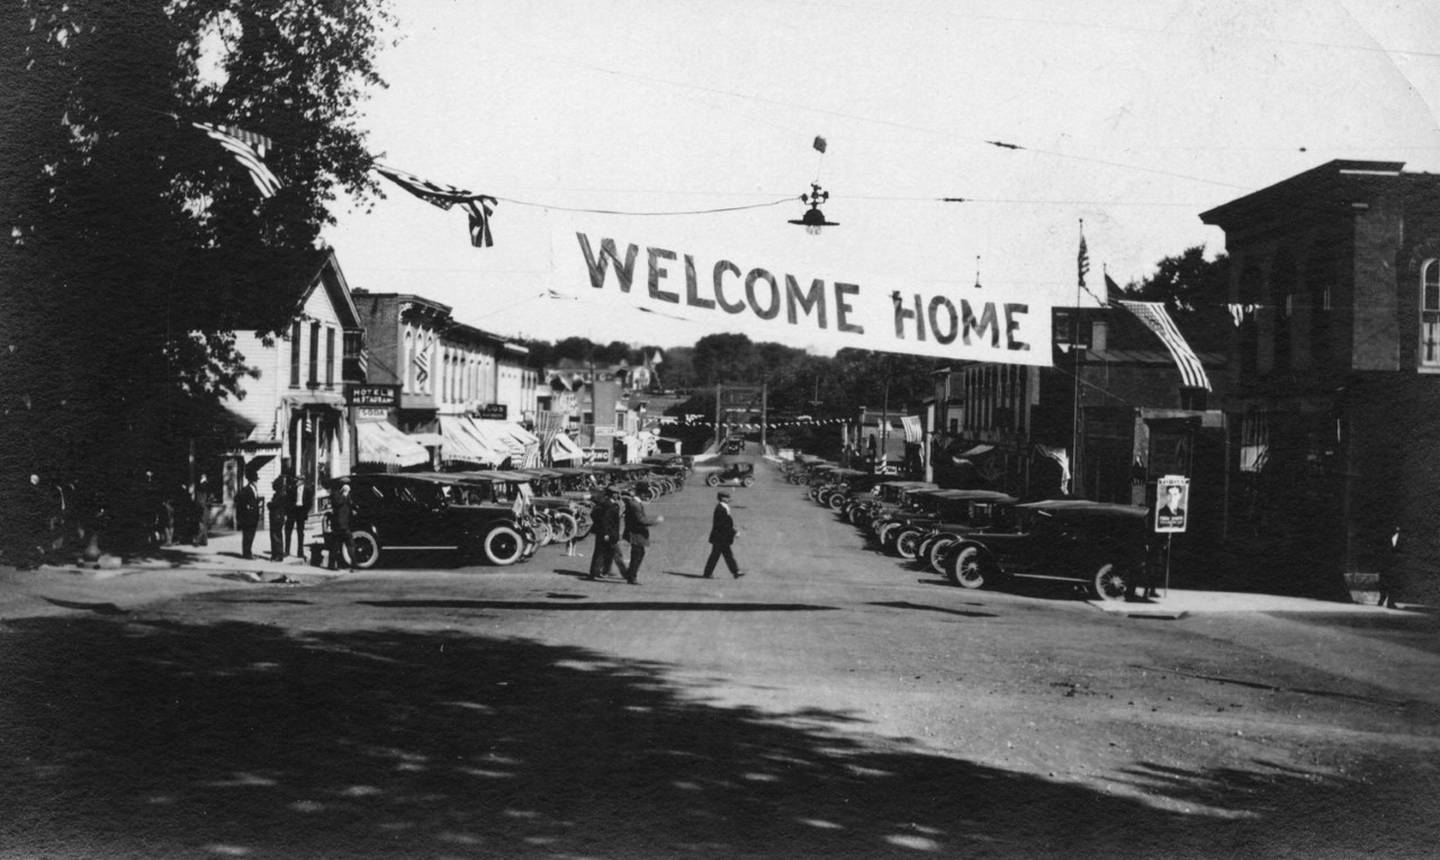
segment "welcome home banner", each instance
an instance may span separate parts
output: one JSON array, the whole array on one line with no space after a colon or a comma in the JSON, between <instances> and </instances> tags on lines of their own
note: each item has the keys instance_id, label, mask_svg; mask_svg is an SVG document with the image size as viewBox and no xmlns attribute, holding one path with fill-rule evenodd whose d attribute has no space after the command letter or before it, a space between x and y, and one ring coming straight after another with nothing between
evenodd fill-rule
<instances>
[{"instance_id":1,"label":"welcome home banner","mask_svg":"<svg viewBox=\"0 0 1440 860\"><path fill-rule=\"evenodd\" d=\"M854 348L953 359L1042 366L1051 365L1051 301L994 289L874 282L856 278L824 278L812 272L777 265L771 260L752 260L733 255L705 255L683 248L639 243L628 237L578 228L556 236L557 287L634 304L652 313L694 321L716 332L739 332L758 340L825 349Z\"/></svg>"}]
</instances>

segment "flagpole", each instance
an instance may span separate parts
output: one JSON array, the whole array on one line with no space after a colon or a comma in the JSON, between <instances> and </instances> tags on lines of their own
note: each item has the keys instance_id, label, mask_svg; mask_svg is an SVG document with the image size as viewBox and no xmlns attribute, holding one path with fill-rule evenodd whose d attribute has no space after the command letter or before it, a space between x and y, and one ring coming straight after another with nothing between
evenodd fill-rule
<instances>
[{"instance_id":1,"label":"flagpole","mask_svg":"<svg viewBox=\"0 0 1440 860\"><path fill-rule=\"evenodd\" d=\"M1080 249L1080 259L1077 269L1077 283L1075 308L1072 318L1072 351L1074 359L1073 373L1072 418L1071 497L1079 497L1081 489L1080 414L1080 396L1081 392L1080 375L1080 355L1082 348L1080 338L1080 311L1081 291L1084 285L1085 268L1088 263L1083 231L1083 217L1079 221Z\"/></svg>"}]
</instances>

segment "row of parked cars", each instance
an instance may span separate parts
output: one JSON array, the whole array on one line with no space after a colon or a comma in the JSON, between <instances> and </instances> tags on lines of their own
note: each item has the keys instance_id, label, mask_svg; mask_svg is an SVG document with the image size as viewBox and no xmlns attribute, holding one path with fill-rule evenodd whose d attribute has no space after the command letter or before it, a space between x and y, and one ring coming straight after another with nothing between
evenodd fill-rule
<instances>
[{"instance_id":1,"label":"row of parked cars","mask_svg":"<svg viewBox=\"0 0 1440 860\"><path fill-rule=\"evenodd\" d=\"M355 474L342 479L351 485L351 530L355 548L354 567L371 568L392 554L422 552L456 553L463 562L511 565L529 558L543 545L585 538L593 525L592 510L598 493L606 488L628 491L647 501L681 490L692 468L687 457L659 456L637 463L568 468ZM331 527L328 514L325 523L325 539L328 546Z\"/></svg>"},{"instance_id":2,"label":"row of parked cars","mask_svg":"<svg viewBox=\"0 0 1440 860\"><path fill-rule=\"evenodd\" d=\"M956 586L974 589L996 586L1018 579L1045 580L1081 586L1093 597L1108 600L1123 600L1143 576L1148 557L1147 508L1075 499L1058 499L1024 502L1012 496L991 490L942 488L933 483L895 478L842 467L804 454L784 467L789 482L806 485L808 497L862 529L884 552L946 577Z\"/></svg>"}]
</instances>

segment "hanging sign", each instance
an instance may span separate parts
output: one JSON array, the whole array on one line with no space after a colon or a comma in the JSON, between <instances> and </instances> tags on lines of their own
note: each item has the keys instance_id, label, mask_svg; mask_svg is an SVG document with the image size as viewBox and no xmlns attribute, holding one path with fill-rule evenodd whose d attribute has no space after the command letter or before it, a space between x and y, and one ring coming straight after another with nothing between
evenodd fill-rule
<instances>
[{"instance_id":1,"label":"hanging sign","mask_svg":"<svg viewBox=\"0 0 1440 860\"><path fill-rule=\"evenodd\" d=\"M779 267L772 261L702 255L686 249L647 245L577 229L568 240L569 250L558 244L557 259L562 260L558 286L572 291L630 302L649 312L688 320L726 332L737 331L765 340L838 349L847 347L950 359L1047 366L1051 363L1051 302L994 289L958 291L953 285L882 284Z\"/></svg>"}]
</instances>

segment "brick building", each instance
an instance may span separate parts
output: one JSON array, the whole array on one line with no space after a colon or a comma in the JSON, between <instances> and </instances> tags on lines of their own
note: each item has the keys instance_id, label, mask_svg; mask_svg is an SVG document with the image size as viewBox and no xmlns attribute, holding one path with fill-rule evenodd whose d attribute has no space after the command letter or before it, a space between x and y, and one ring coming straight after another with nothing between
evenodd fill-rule
<instances>
[{"instance_id":1,"label":"brick building","mask_svg":"<svg viewBox=\"0 0 1440 860\"><path fill-rule=\"evenodd\" d=\"M1262 549L1255 568L1271 590L1344 598L1347 582L1386 563L1387 539L1397 524L1406 538L1401 563L1413 600L1440 598L1434 560L1440 557L1440 532L1433 524L1440 491L1440 175L1403 173L1403 163L1335 160L1200 214L1203 222L1223 228L1231 264L1230 302L1238 320L1229 363L1230 391L1225 405L1233 432L1233 533Z\"/></svg>"}]
</instances>

